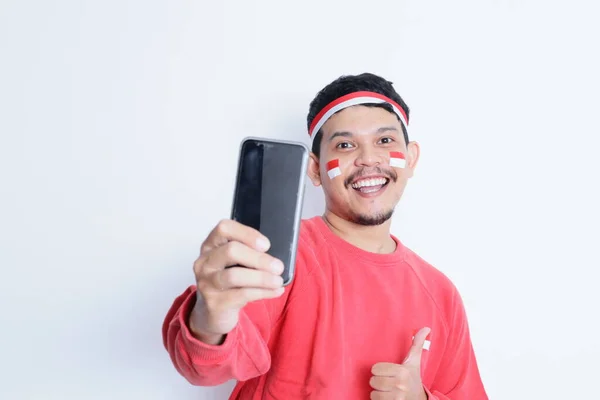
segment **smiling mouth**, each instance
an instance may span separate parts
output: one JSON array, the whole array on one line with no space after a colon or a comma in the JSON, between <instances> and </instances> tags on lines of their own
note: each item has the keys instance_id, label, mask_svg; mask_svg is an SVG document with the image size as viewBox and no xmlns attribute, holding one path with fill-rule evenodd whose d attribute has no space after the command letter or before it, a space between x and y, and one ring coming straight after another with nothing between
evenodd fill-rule
<instances>
[{"instance_id":1,"label":"smiling mouth","mask_svg":"<svg viewBox=\"0 0 600 400\"><path fill-rule=\"evenodd\" d=\"M353 189L362 193L373 193L379 191L389 183L390 179L381 177L383 178L362 179L357 181L351 185Z\"/></svg>"}]
</instances>

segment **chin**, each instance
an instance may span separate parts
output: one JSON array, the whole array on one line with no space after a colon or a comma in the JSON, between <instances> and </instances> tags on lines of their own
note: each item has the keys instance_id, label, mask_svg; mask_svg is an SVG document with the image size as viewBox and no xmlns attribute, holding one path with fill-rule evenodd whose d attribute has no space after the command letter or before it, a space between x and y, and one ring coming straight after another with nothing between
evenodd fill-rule
<instances>
[{"instance_id":1,"label":"chin","mask_svg":"<svg viewBox=\"0 0 600 400\"><path fill-rule=\"evenodd\" d=\"M392 209L386 212L378 212L366 214L362 213L354 213L350 216L349 220L354 223L359 225L368 226L377 226L382 224L388 221L392 217L394 209Z\"/></svg>"}]
</instances>

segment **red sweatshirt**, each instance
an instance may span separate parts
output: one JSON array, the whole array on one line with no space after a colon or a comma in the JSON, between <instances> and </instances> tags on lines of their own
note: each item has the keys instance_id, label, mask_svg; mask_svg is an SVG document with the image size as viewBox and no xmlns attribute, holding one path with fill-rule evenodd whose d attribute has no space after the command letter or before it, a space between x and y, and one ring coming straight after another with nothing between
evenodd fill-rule
<instances>
[{"instance_id":1,"label":"red sweatshirt","mask_svg":"<svg viewBox=\"0 0 600 400\"><path fill-rule=\"evenodd\" d=\"M177 371L192 384L204 386L218 385L232 379L239 381L229 399L270 399L370 399L371 366L379 362L402 363L411 347L413 333L426 326L431 328L427 350L423 350L421 366L423 384L430 400L487 400L471 342L466 314L458 291L448 278L407 248L393 235L398 247L393 254L374 254L357 248L332 233L320 216L302 221L295 278L280 298L250 303L242 310L238 325L227 335L223 345L209 345L193 338L186 321L195 301L195 285L189 288L175 300L166 317L163 327L164 344Z\"/></svg>"}]
</instances>

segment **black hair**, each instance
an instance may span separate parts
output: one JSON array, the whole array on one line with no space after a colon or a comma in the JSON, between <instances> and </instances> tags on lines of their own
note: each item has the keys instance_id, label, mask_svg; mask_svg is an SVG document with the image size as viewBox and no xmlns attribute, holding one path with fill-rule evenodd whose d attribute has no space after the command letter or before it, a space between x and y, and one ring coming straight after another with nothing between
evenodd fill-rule
<instances>
[{"instance_id":1,"label":"black hair","mask_svg":"<svg viewBox=\"0 0 600 400\"><path fill-rule=\"evenodd\" d=\"M394 88L393 83L381 77L371 73L363 73L358 75L345 75L338 78L322 89L310 103L307 118L307 128L310 129L310 125L319 112L331 102L345 95L359 91L368 91L375 92L388 97L400 105L406 114L408 120L410 111L408 106ZM322 134L321 128L315 135L312 146L312 152L319 158L320 152ZM390 112L395 114L392 107L389 103L374 103L372 104L362 104L365 106L378 107L383 108ZM409 142L407 130L398 116L401 123L405 141Z\"/></svg>"}]
</instances>

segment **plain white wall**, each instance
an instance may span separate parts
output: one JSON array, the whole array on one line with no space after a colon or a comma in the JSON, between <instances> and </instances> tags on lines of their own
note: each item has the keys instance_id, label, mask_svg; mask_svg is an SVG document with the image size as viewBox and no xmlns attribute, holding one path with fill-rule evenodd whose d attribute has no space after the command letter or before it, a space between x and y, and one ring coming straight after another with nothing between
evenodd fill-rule
<instances>
[{"instance_id":1,"label":"plain white wall","mask_svg":"<svg viewBox=\"0 0 600 400\"><path fill-rule=\"evenodd\" d=\"M233 386L193 388L176 373L161 343L161 321L174 298L192 281L192 262L205 235L218 220L229 215L238 144L246 134L306 141L305 117L309 101L322 86L342 74L372 71L391 79L411 107L411 137L421 143L423 158L394 219L393 232L454 280L465 300L481 371L492 400L597 398L600 349L598 270L600 146L598 120L600 81L598 7L591 1L496 0L414 1L318 1L290 2L59 1L0 1L0 322L0 399L225 399ZM305 216L320 214L323 208L321 191L308 187Z\"/></svg>"}]
</instances>

